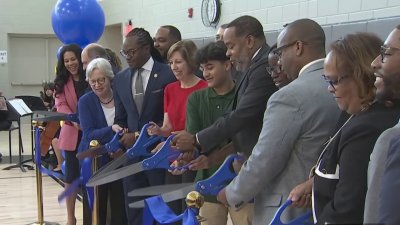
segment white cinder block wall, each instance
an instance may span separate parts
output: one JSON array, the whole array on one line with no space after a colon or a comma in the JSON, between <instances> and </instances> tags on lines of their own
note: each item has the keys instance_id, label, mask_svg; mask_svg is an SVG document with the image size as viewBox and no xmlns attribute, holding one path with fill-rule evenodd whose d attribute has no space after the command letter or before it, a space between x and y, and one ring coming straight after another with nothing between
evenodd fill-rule
<instances>
[{"instance_id":1,"label":"white cinder block wall","mask_svg":"<svg viewBox=\"0 0 400 225\"><path fill-rule=\"evenodd\" d=\"M346 22L375 19L400 15L400 0L221 0L222 4L222 13L220 24L229 22L239 16L247 14L254 16L261 21L266 31L281 29L283 25L297 19L306 17L314 19L322 25ZM215 29L203 27L201 20L201 0L144 0L140 1L124 0L103 0L102 4L106 10L107 18L107 22L112 24L115 23L125 22L129 19L132 19L134 25L146 28L153 34L159 25L168 24L172 24L178 27L186 38L194 38L214 35ZM194 16L190 19L187 12L188 8L194 8Z\"/></svg>"},{"instance_id":2,"label":"white cinder block wall","mask_svg":"<svg viewBox=\"0 0 400 225\"><path fill-rule=\"evenodd\" d=\"M285 24L297 19L306 17L314 19L322 25L363 20L371 20L394 16L400 16L400 0L222 0L222 13L220 24L229 22L239 16L247 14L254 16L262 22L265 31L278 30ZM204 27L201 21L201 0L102 0L101 4L105 12L107 25L126 23L128 19L132 19L134 26L146 28L153 35L160 25L170 24L174 25L180 29L184 38L196 38L213 36L216 29ZM9 34L53 34L50 15L57 0L0 0L0 50L9 50ZM11 93L10 77L8 64L0 64L0 91L4 92L9 98ZM187 8L194 8L194 18L188 18Z\"/></svg>"}]
</instances>

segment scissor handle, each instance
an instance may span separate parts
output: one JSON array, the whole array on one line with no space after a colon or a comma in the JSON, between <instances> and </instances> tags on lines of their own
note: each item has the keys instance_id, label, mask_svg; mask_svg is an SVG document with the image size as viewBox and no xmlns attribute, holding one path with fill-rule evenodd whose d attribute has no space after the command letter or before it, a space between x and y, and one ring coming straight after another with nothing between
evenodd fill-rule
<instances>
[{"instance_id":1,"label":"scissor handle","mask_svg":"<svg viewBox=\"0 0 400 225\"><path fill-rule=\"evenodd\" d=\"M311 225L310 221L309 220L312 215L312 213L310 212L308 212L294 219L287 223L283 223L281 220L281 216L285 209L292 204L292 202L289 198L282 206L280 206L275 215L273 219L269 225Z\"/></svg>"},{"instance_id":2,"label":"scissor handle","mask_svg":"<svg viewBox=\"0 0 400 225\"><path fill-rule=\"evenodd\" d=\"M80 122L79 117L77 113L71 113L73 114L68 114L67 116L67 120L73 122L75 122L79 124Z\"/></svg>"},{"instance_id":3,"label":"scissor handle","mask_svg":"<svg viewBox=\"0 0 400 225\"><path fill-rule=\"evenodd\" d=\"M240 156L236 154L232 154L228 156L227 157L223 163L215 173L210 177L204 180L198 181L196 184L196 191L197 191L204 195L211 195L216 196L227 184L229 182L235 178L237 174L234 172L232 164L235 159L238 159L243 156Z\"/></svg>"},{"instance_id":4,"label":"scissor handle","mask_svg":"<svg viewBox=\"0 0 400 225\"><path fill-rule=\"evenodd\" d=\"M150 146L160 140L161 140L161 137L157 136L154 135L150 136L147 131L148 127L152 124L147 123L149 124L145 124L142 128L139 136L135 143L131 148L127 149L127 156L131 159L141 156L148 157L152 155L148 149Z\"/></svg>"},{"instance_id":5,"label":"scissor handle","mask_svg":"<svg viewBox=\"0 0 400 225\"><path fill-rule=\"evenodd\" d=\"M113 153L122 147L121 146L121 145L119 141L121 136L121 132L117 132L109 142L104 145L108 152Z\"/></svg>"},{"instance_id":6,"label":"scissor handle","mask_svg":"<svg viewBox=\"0 0 400 225\"><path fill-rule=\"evenodd\" d=\"M175 150L171 147L171 142L173 138L176 135L170 135L164 143L160 150L152 156L142 161L144 170L148 170L158 168L171 169L170 165L172 161L176 160L182 152Z\"/></svg>"}]
</instances>

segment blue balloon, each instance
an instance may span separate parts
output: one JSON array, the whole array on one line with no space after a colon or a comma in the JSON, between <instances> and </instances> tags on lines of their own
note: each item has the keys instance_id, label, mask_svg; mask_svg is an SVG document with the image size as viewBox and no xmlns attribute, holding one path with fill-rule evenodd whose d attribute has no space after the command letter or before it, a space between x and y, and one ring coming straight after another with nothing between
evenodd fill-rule
<instances>
[{"instance_id":1,"label":"blue balloon","mask_svg":"<svg viewBox=\"0 0 400 225\"><path fill-rule=\"evenodd\" d=\"M90 43L97 42L103 33L105 26L105 17L102 8L96 0L58 0L52 12L52 27L59 40L65 44L70 44L74 43L84 47Z\"/></svg>"},{"instance_id":2,"label":"blue balloon","mask_svg":"<svg viewBox=\"0 0 400 225\"><path fill-rule=\"evenodd\" d=\"M56 54L57 59L59 60L60 58L60 54L63 47L64 46L60 46L57 51Z\"/></svg>"}]
</instances>

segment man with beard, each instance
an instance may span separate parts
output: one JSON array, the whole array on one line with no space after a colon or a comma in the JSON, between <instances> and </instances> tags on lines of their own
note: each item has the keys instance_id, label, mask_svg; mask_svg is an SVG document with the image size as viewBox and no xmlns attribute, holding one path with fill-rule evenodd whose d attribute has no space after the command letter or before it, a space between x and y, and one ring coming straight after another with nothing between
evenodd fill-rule
<instances>
[{"instance_id":1,"label":"man with beard","mask_svg":"<svg viewBox=\"0 0 400 225\"><path fill-rule=\"evenodd\" d=\"M371 154L371 159L368 170L368 190L366 196L364 214L364 223L376 223L381 222L387 224L400 224L400 219L397 205L400 201L399 195L396 194L400 187L399 182L395 182L400 176L400 168L398 168L400 164L400 152L397 148L398 144L394 144L391 148L391 140L400 135L400 123L382 133L376 143L373 151ZM381 53L372 63L375 73L376 79L375 83L376 89L376 100L384 102L386 104L392 105L399 104L400 96L400 32L400 24L390 33L381 49ZM383 176L385 168L385 162L387 162L385 175ZM380 202L380 196L382 199Z\"/></svg>"},{"instance_id":2,"label":"man with beard","mask_svg":"<svg viewBox=\"0 0 400 225\"><path fill-rule=\"evenodd\" d=\"M193 135L185 131L179 133L174 137L173 142L180 151L193 151L195 147L203 153L208 154L216 148L220 144L228 140L233 140L233 145L236 151L244 152L246 156L250 155L253 148L256 143L261 130L262 124L263 113L266 107L266 101L277 89L273 83L271 78L267 71L267 55L269 47L266 43L265 37L261 23L256 18L249 16L241 16L230 23L224 34L224 42L228 50L226 54L234 64L237 70L243 72L242 79L238 82L233 105L233 110L213 123L212 125L200 131Z\"/></svg>"},{"instance_id":3,"label":"man with beard","mask_svg":"<svg viewBox=\"0 0 400 225\"><path fill-rule=\"evenodd\" d=\"M154 38L154 47L158 50L162 57L165 63L167 63L167 53L171 46L182 39L180 31L175 27L171 25L164 25L159 28L156 33Z\"/></svg>"},{"instance_id":4,"label":"man with beard","mask_svg":"<svg viewBox=\"0 0 400 225\"><path fill-rule=\"evenodd\" d=\"M321 26L311 19L299 19L286 26L278 36L276 53L279 57L279 63L292 82L272 95L268 101L263 121L261 132L248 160L242 167L237 177L218 194L218 200L223 203L235 208L240 209L254 198L254 208L253 225L261 225L270 222L279 206L288 198L290 190L299 182L308 177L308 172L317 160L323 144L329 137L331 130L335 127L339 114L339 110L332 96L327 90L323 75L323 63L325 55L325 34ZM289 207L281 218L285 221L294 218L305 211Z\"/></svg>"}]
</instances>

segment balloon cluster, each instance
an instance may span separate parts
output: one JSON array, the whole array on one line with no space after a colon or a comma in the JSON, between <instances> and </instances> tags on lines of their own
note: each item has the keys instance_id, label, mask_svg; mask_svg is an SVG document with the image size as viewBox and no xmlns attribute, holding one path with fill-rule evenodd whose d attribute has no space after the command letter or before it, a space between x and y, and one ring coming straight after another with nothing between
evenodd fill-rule
<instances>
[{"instance_id":1,"label":"balloon cluster","mask_svg":"<svg viewBox=\"0 0 400 225\"><path fill-rule=\"evenodd\" d=\"M52 12L51 18L53 31L63 44L70 44L74 43L80 45L82 48L91 43L98 41L104 31L105 25L105 15L99 3L95 0L58 0ZM59 57L59 52L62 46L57 50L57 57Z\"/></svg>"}]
</instances>

